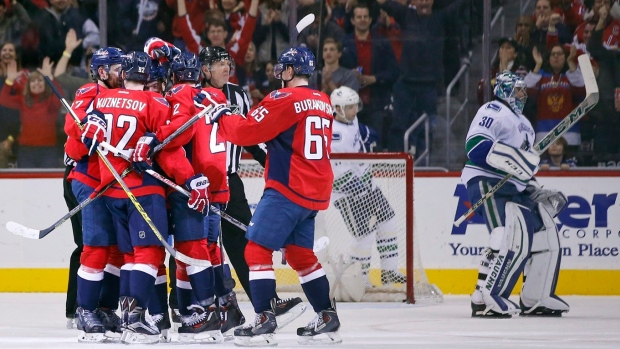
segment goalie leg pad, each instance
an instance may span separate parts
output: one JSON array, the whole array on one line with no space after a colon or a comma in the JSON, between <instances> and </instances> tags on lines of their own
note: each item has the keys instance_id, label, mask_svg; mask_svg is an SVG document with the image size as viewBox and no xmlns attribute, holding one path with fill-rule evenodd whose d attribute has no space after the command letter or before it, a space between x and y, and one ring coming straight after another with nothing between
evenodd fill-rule
<instances>
[{"instance_id":1,"label":"goalie leg pad","mask_svg":"<svg viewBox=\"0 0 620 349\"><path fill-rule=\"evenodd\" d=\"M556 225L551 215L545 208L544 203L539 203L538 211L544 224L544 229L533 234L532 250L527 267L524 273L524 283L522 289L520 302L522 310L521 315L556 316L561 316L561 313L570 311L569 305L560 298L555 295L555 291L558 279L561 256L559 237Z\"/></svg>"},{"instance_id":2,"label":"goalie leg pad","mask_svg":"<svg viewBox=\"0 0 620 349\"><path fill-rule=\"evenodd\" d=\"M486 258L488 259L488 273L483 282L479 283L478 288L482 296L482 300L486 306L482 315L489 313L504 314L509 315L518 312L518 307L508 299L521 273L531 245L531 237L532 227L525 217L532 214L528 209L512 202L507 202L505 209L505 227L497 227L491 232L489 248ZM472 296L472 309L475 301ZM473 317L477 314L474 309Z\"/></svg>"},{"instance_id":3,"label":"goalie leg pad","mask_svg":"<svg viewBox=\"0 0 620 349\"><path fill-rule=\"evenodd\" d=\"M347 196L334 201L334 205L339 211L350 233L355 237L361 237L369 234L370 230L369 223L371 214L363 201L359 197Z\"/></svg>"},{"instance_id":4,"label":"goalie leg pad","mask_svg":"<svg viewBox=\"0 0 620 349\"><path fill-rule=\"evenodd\" d=\"M536 171L541 158L537 154L516 148L501 142L494 142L486 158L487 163L492 166L503 171L513 175L522 180L528 180L533 177Z\"/></svg>"}]
</instances>

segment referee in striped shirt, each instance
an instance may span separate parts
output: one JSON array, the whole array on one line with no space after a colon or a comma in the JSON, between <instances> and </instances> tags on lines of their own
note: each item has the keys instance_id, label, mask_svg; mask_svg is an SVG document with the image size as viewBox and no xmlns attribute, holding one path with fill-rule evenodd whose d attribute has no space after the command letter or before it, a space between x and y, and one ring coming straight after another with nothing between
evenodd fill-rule
<instances>
[{"instance_id":1,"label":"referee in striped shirt","mask_svg":"<svg viewBox=\"0 0 620 349\"><path fill-rule=\"evenodd\" d=\"M233 73L234 62L227 51L220 47L207 47L201 51L199 56L204 72L205 68L210 72L211 78L203 80L203 87L213 87L223 90L232 113L247 115L250 109L250 102L245 92L240 86L228 82L229 76ZM227 171L229 182L230 200L227 205L225 212L247 226L250 222L252 216L245 193L243 183L237 172L239 165L242 150L240 146L227 142ZM244 257L244 251L248 241L245 235L245 231L233 225L223 218L221 222L223 243L231 263L236 272L240 282L246 293L250 298L249 269ZM259 146L243 147L264 167L266 159L266 152ZM222 68L226 66L230 69Z\"/></svg>"}]
</instances>

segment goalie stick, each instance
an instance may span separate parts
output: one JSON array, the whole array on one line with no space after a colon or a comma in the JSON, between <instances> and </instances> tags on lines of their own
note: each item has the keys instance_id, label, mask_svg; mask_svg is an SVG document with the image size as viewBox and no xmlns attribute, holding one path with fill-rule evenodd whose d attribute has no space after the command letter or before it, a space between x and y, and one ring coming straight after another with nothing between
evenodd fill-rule
<instances>
[{"instance_id":1,"label":"goalie stick","mask_svg":"<svg viewBox=\"0 0 620 349\"><path fill-rule=\"evenodd\" d=\"M547 149L586 114L595 107L599 99L599 92L596 80L590 60L587 53L578 57L579 65L585 83L586 95L585 99L573 110L541 140L534 145L534 151L540 155ZM510 179L514 176L507 174L504 178L494 186L466 212L457 219L453 224L457 227L463 222L482 205L489 198Z\"/></svg>"}]
</instances>

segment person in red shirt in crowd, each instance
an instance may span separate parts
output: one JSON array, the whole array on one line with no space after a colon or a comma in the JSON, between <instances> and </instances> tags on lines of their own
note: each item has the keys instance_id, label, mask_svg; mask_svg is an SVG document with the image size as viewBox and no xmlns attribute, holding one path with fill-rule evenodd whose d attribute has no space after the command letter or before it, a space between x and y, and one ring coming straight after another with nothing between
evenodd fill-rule
<instances>
[{"instance_id":1,"label":"person in red shirt in crowd","mask_svg":"<svg viewBox=\"0 0 620 349\"><path fill-rule=\"evenodd\" d=\"M194 29L198 35L205 30L205 12L216 8L215 0L165 0L168 7L176 12L178 7L178 2L182 1L186 10L186 16L177 14L173 17L172 26L172 34L174 38L173 44L178 47L183 48L185 47L182 30L183 25L182 21L189 21Z\"/></svg>"},{"instance_id":2,"label":"person in red shirt in crowd","mask_svg":"<svg viewBox=\"0 0 620 349\"><path fill-rule=\"evenodd\" d=\"M400 65L400 63L402 48L401 31L399 25L394 18L390 16L381 8L379 19L375 27L378 34L388 39L391 45L395 55L397 61Z\"/></svg>"},{"instance_id":3,"label":"person in red shirt in crowd","mask_svg":"<svg viewBox=\"0 0 620 349\"><path fill-rule=\"evenodd\" d=\"M535 120L536 137L538 141L546 135L562 120L570 113L585 96L585 90L583 77L574 59L578 50L572 45L569 56L562 45L557 44L551 50L548 56L544 56L534 47L533 54L536 66L524 79L528 89L527 93L530 98L535 98L537 105L537 114ZM570 146L577 147L581 142L579 123L569 129L563 136Z\"/></svg>"},{"instance_id":4,"label":"person in red shirt in crowd","mask_svg":"<svg viewBox=\"0 0 620 349\"><path fill-rule=\"evenodd\" d=\"M599 18L604 17L602 40L604 46L609 50L619 49L620 43L620 21L608 15L611 5L611 0L595 0L592 9L594 15L591 21L585 21L580 24L575 31L573 42L577 44L578 48L584 52L588 51L584 48L587 44L585 31L587 26L598 23Z\"/></svg>"},{"instance_id":5,"label":"person in red shirt in crowd","mask_svg":"<svg viewBox=\"0 0 620 349\"><path fill-rule=\"evenodd\" d=\"M249 7L247 14L243 16L239 22L241 29L236 31L230 40L226 41L228 34L226 22L213 18L208 25L207 29L207 37L210 42L210 47L224 47L230 54L236 65L242 66L244 63L245 56L252 39L257 20L259 0L252 0ZM191 26L191 22L187 20L185 21L180 21L180 29L188 51L198 55L202 48L207 46L196 33L196 29ZM177 13L179 17L188 16L187 10L185 6L185 1L179 0L178 5ZM236 77L230 80L236 83Z\"/></svg>"},{"instance_id":6,"label":"person in red shirt in crowd","mask_svg":"<svg viewBox=\"0 0 620 349\"><path fill-rule=\"evenodd\" d=\"M9 163L15 161L12 159L15 149L17 136L20 132L20 115L19 110L5 107L0 105L0 132L0 148L4 150L0 150L6 157L0 167L7 167ZM28 76L28 71L22 68L17 56L15 44L7 42L0 47L0 88L4 86L7 76L7 70L9 63L16 62L18 75L13 82L12 90L14 94L22 94L24 86L26 85Z\"/></svg>"},{"instance_id":7,"label":"person in red shirt in crowd","mask_svg":"<svg viewBox=\"0 0 620 349\"><path fill-rule=\"evenodd\" d=\"M536 28L534 32L531 36L531 42L541 50L546 48L549 49L558 42L564 44L570 43L571 39L571 30L562 22L562 18L560 14L556 12L551 0L538 0L536 3L534 18Z\"/></svg>"},{"instance_id":8,"label":"person in red shirt in crowd","mask_svg":"<svg viewBox=\"0 0 620 349\"><path fill-rule=\"evenodd\" d=\"M333 177L329 156L332 136L333 111L329 97L323 93L307 88L308 80L315 68L316 62L311 51L304 47L294 47L282 53L275 70L277 78L283 80L283 88L273 92L249 112L248 116L232 114L226 105L216 106L210 117L211 122L217 121L226 139L238 145L252 145L265 142L267 146L267 162L265 168L265 191L248 226L247 235L249 242L245 250L245 256L250 269L250 282L253 306L256 313L255 321L248 326L235 329L235 344L239 346L273 345L275 341L274 335L277 325L275 312L276 300L276 283L272 264L273 252L284 247L287 261L299 275L303 290L318 316L305 327L298 328L297 332L300 342L311 345L319 334L326 334L328 342L333 344L341 342L338 332L340 325L334 302L329 298L329 283L322 267L312 249L314 241L314 221L318 210L324 210L329 206ZM194 100L201 105L209 96L202 91Z\"/></svg>"},{"instance_id":9,"label":"person in red shirt in crowd","mask_svg":"<svg viewBox=\"0 0 620 349\"><path fill-rule=\"evenodd\" d=\"M587 9L582 0L552 0L552 5L554 8L554 12L560 15L564 24L566 24L571 32L574 32L577 26L583 22L585 13L586 13Z\"/></svg>"},{"instance_id":10,"label":"person in red shirt in crowd","mask_svg":"<svg viewBox=\"0 0 620 349\"><path fill-rule=\"evenodd\" d=\"M17 62L11 61L7 67L7 77L0 93L0 105L9 108L19 110L20 114L21 130L18 139L17 165L21 168L55 168L60 166L60 156L56 149L56 121L60 107L60 101L53 94L51 88L44 82L44 75L53 80L52 67L49 58L45 58L41 70L30 73L22 95L13 90L14 82L20 77L20 73L17 69ZM58 83L54 82L59 89L61 88Z\"/></svg>"}]
</instances>

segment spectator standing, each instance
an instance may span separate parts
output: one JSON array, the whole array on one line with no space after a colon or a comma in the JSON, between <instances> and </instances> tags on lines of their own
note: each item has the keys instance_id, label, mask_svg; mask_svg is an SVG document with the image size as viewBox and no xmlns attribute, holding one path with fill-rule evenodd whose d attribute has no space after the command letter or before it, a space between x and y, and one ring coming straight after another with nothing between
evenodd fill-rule
<instances>
[{"instance_id":1,"label":"spectator standing","mask_svg":"<svg viewBox=\"0 0 620 349\"><path fill-rule=\"evenodd\" d=\"M86 18L80 13L79 9L72 6L70 0L49 0L50 6L44 9L38 9L31 4L27 9L33 13L33 18L38 26L38 52L43 53L49 57L52 62L57 62L62 55L66 35L69 29L74 29L79 39L85 39L85 28ZM72 65L79 66L84 52L84 46L77 48L70 61Z\"/></svg>"},{"instance_id":2,"label":"spectator standing","mask_svg":"<svg viewBox=\"0 0 620 349\"><path fill-rule=\"evenodd\" d=\"M390 128L388 148L392 151L403 151L403 138L405 130L419 118L424 112L428 114L432 126L434 126L437 112L437 87L443 80L443 69L438 62L443 62L443 54L446 23L450 20L454 20L464 1L457 0L443 10L436 12L432 10L433 0L416 0L413 6L407 7L393 0L376 0L382 9L395 19L401 28L401 37L403 41L402 56L407 58L400 61L400 77L393 87L393 122ZM420 151L424 150L422 128L415 136L416 149Z\"/></svg>"},{"instance_id":3,"label":"spectator standing","mask_svg":"<svg viewBox=\"0 0 620 349\"><path fill-rule=\"evenodd\" d=\"M398 71L396 59L391 45L386 39L370 31L371 20L369 8L363 5L356 5L353 9L353 15L351 19L354 29L353 34L348 34L345 38L342 56L340 60L344 68L352 69L357 74L361 88L358 93L364 107L356 115L362 123L369 126L377 131L382 140L388 138L383 133L383 124L389 113L387 109L391 101L392 86L398 77ZM379 149L384 148L379 144Z\"/></svg>"},{"instance_id":4,"label":"spectator standing","mask_svg":"<svg viewBox=\"0 0 620 349\"><path fill-rule=\"evenodd\" d=\"M554 8L550 0L538 0L535 9L535 24L536 28L531 38L533 44L540 49L538 50L549 49L556 43L566 44L571 42L571 34L569 28L561 22L562 18L560 14L554 12Z\"/></svg>"},{"instance_id":5,"label":"spectator standing","mask_svg":"<svg viewBox=\"0 0 620 349\"><path fill-rule=\"evenodd\" d=\"M30 73L27 84L22 95L12 93L13 82L19 76L15 60L9 64L5 84L0 92L0 105L20 110L21 131L18 139L19 147L17 154L18 167L25 168L54 168L60 166L60 156L56 150L56 122L61 103L52 93L52 89L45 83L43 76L48 76L53 80L51 60L46 57L40 70ZM54 82L59 89L58 83Z\"/></svg>"},{"instance_id":6,"label":"spectator standing","mask_svg":"<svg viewBox=\"0 0 620 349\"><path fill-rule=\"evenodd\" d=\"M216 0L190 0L185 2L186 10L188 17L177 15L175 15L172 21L172 26L173 44L182 50L187 50L183 38L182 27L185 25L179 22L189 20L192 26L196 31L196 33L202 33L205 29L205 11L216 9ZM177 8L177 0L165 0L167 6L176 12Z\"/></svg>"},{"instance_id":7,"label":"spectator standing","mask_svg":"<svg viewBox=\"0 0 620 349\"><path fill-rule=\"evenodd\" d=\"M0 145L3 150L3 163L5 164L0 167L7 167L9 162L13 161L12 157L16 150L16 140L20 130L20 114L18 109L14 109L8 108L0 104ZM7 75L9 65L15 62L18 75L13 82L11 93L15 95L21 95L24 87L27 83L28 71L21 68L20 62L17 58L16 46L12 42L8 42L0 47L0 88L4 87Z\"/></svg>"},{"instance_id":8,"label":"spectator standing","mask_svg":"<svg viewBox=\"0 0 620 349\"><path fill-rule=\"evenodd\" d=\"M31 23L31 19L24 7L15 0L9 1L0 1L0 43L7 42L19 43L21 40L21 32Z\"/></svg>"},{"instance_id":9,"label":"spectator standing","mask_svg":"<svg viewBox=\"0 0 620 349\"><path fill-rule=\"evenodd\" d=\"M615 89L620 86L620 79L617 75L620 68L618 52L607 45L614 42L614 37L609 35L609 27L616 24L609 24L609 6L599 6L598 21L594 31L587 45L587 49L598 64L598 71L597 81L599 88L599 101L593 110L588 114L594 123L593 136L593 147L594 153L593 162L607 162L611 161L618 162L620 158L620 122L620 108L615 107Z\"/></svg>"},{"instance_id":10,"label":"spectator standing","mask_svg":"<svg viewBox=\"0 0 620 349\"><path fill-rule=\"evenodd\" d=\"M531 99L536 99L537 109L535 130L537 140L541 139L547 134L575 108L585 95L585 89L582 75L575 62L576 48L572 46L568 57L562 45L555 44L545 60L537 48L533 48L533 56L537 66L526 76L524 80L528 88L527 92ZM581 142L579 124L575 124L564 135L568 145L578 147Z\"/></svg>"},{"instance_id":11,"label":"spectator standing","mask_svg":"<svg viewBox=\"0 0 620 349\"><path fill-rule=\"evenodd\" d=\"M334 90L341 86L346 86L351 88L357 92L360 88L360 83L358 77L352 70L339 66L339 60L342 55L342 44L331 38L326 38L323 44L323 57L324 66L321 73L322 75L321 87L318 86L318 73L316 70L311 77L309 83L310 86L319 89L328 95Z\"/></svg>"},{"instance_id":12,"label":"spectator standing","mask_svg":"<svg viewBox=\"0 0 620 349\"><path fill-rule=\"evenodd\" d=\"M258 18L253 37L253 41L257 49L258 62L262 64L271 61L276 61L280 53L289 47L288 17L289 9L288 0L267 0L259 6L260 15Z\"/></svg>"},{"instance_id":13,"label":"spectator standing","mask_svg":"<svg viewBox=\"0 0 620 349\"><path fill-rule=\"evenodd\" d=\"M385 11L381 9L378 21L374 27L377 33L388 40L391 45L397 61L400 65L400 61L402 49L402 45L400 25L391 17Z\"/></svg>"}]
</instances>

